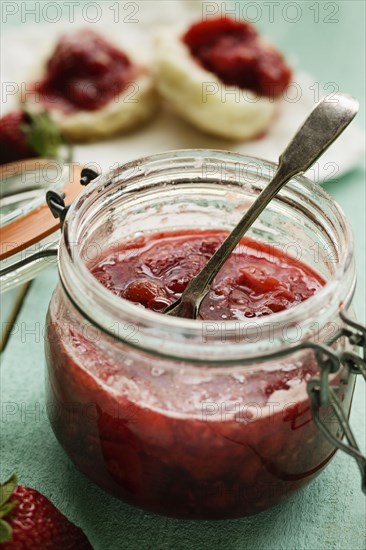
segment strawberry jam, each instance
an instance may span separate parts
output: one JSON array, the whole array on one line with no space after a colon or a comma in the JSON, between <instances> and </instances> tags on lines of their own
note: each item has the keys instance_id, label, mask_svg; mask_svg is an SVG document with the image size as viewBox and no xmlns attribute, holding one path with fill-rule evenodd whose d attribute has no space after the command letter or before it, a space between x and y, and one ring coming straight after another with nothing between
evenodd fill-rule
<instances>
[{"instance_id":1,"label":"strawberry jam","mask_svg":"<svg viewBox=\"0 0 366 550\"><path fill-rule=\"evenodd\" d=\"M224 231L202 231L198 233L186 232L181 234L161 233L134 244L130 243L126 249L122 247L110 253L92 269L93 274L105 286L118 295L155 311L160 311L178 299L190 280L201 270L227 235ZM204 320L223 319L228 320L261 317L292 307L311 296L324 282L307 266L295 262L274 248L245 238L223 266L212 285L211 290L203 301L200 310L200 318Z\"/></svg>"},{"instance_id":2,"label":"strawberry jam","mask_svg":"<svg viewBox=\"0 0 366 550\"><path fill-rule=\"evenodd\" d=\"M183 37L183 41L188 47L192 55L204 68L218 76L221 81L228 85L235 85L243 89L247 89L260 95L271 97L279 96L288 86L291 78L291 70L285 62L281 54L272 46L261 40L253 26L245 21L235 21L228 18L216 18L193 24Z\"/></svg>"},{"instance_id":3,"label":"strawberry jam","mask_svg":"<svg viewBox=\"0 0 366 550\"><path fill-rule=\"evenodd\" d=\"M103 107L124 90L134 73L135 69L126 55L95 32L88 30L63 35L58 42L55 49L46 66L46 74L44 80L37 84L36 88L44 105L60 109L65 112L71 112L79 110L94 111Z\"/></svg>"},{"instance_id":4,"label":"strawberry jam","mask_svg":"<svg viewBox=\"0 0 366 550\"><path fill-rule=\"evenodd\" d=\"M143 327L127 324L122 340L97 330L70 302L60 284L49 307L46 346L48 377L49 415L56 436L77 467L97 484L131 504L166 515L195 518L232 518L256 513L276 503L303 486L325 467L335 450L313 422L306 390L306 382L320 371L313 352L307 349L279 358L269 357L247 365L239 364L216 367L208 362L196 365L189 354L186 362L163 354L151 354L145 346ZM200 310L201 319L210 320L210 329L225 327L225 320L234 319L253 324L265 315L275 324L275 312L292 308L318 291L324 284L324 280L309 267L268 245L246 238L240 244L217 276ZM137 307L159 311L178 297L192 277L199 271L228 233L221 231L197 230L155 234L106 250L91 267L92 274L111 292L135 303ZM348 412L353 385L344 383L338 373L333 380L339 387L339 396ZM334 436L340 436L329 410L323 409ZM226 341L222 332L220 346L232 346ZM190 341L187 337L184 347L190 354ZM199 346L208 346L202 333ZM115 334L118 326L109 328Z\"/></svg>"}]
</instances>

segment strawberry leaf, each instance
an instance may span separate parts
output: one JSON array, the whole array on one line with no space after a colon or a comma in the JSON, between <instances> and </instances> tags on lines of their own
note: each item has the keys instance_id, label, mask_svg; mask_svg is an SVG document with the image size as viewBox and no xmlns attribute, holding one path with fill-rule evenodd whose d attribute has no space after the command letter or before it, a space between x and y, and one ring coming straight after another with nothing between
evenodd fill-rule
<instances>
[{"instance_id":1,"label":"strawberry leaf","mask_svg":"<svg viewBox=\"0 0 366 550\"><path fill-rule=\"evenodd\" d=\"M0 485L0 509L5 504L13 493L17 485L17 478L15 473L13 473L9 479L3 484Z\"/></svg>"},{"instance_id":2,"label":"strawberry leaf","mask_svg":"<svg viewBox=\"0 0 366 550\"><path fill-rule=\"evenodd\" d=\"M0 544L1 544L12 539L12 529L9 524L1 519L0 520Z\"/></svg>"},{"instance_id":3,"label":"strawberry leaf","mask_svg":"<svg viewBox=\"0 0 366 550\"><path fill-rule=\"evenodd\" d=\"M13 501L3 504L1 508L0 509L0 519L1 519L8 515L13 509L15 507L19 504L18 501L14 500Z\"/></svg>"},{"instance_id":4,"label":"strawberry leaf","mask_svg":"<svg viewBox=\"0 0 366 550\"><path fill-rule=\"evenodd\" d=\"M0 485L0 544L12 539L12 528L3 518L11 512L15 506L19 503L15 500L8 502L14 491L17 485L17 478L14 472L10 477L5 483Z\"/></svg>"},{"instance_id":5,"label":"strawberry leaf","mask_svg":"<svg viewBox=\"0 0 366 550\"><path fill-rule=\"evenodd\" d=\"M57 158L59 147L65 143L57 125L46 111L37 113L30 112L25 108L28 120L28 122L24 123L21 128L26 137L27 144L41 157L46 158Z\"/></svg>"}]
</instances>

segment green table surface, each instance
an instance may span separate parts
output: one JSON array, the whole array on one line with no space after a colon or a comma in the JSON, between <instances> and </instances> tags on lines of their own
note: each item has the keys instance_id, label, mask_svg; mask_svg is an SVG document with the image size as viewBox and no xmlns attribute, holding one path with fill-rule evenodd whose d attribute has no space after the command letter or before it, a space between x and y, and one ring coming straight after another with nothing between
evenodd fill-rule
<instances>
[{"instance_id":1,"label":"green table surface","mask_svg":"<svg viewBox=\"0 0 366 550\"><path fill-rule=\"evenodd\" d=\"M44 382L43 327L48 304L57 280L57 273L54 265L34 281L16 321L8 345L1 357L1 479L16 469L22 483L33 486L48 496L71 519L83 528L96 550L194 548L291 550L296 549L328 549L357 550L365 548L366 517L365 498L360 489L360 478L356 463L339 451L326 470L306 488L279 505L256 516L235 520L216 522L181 521L149 514L120 502L93 485L75 469L55 439L44 410ZM296 57L299 66L314 74L321 86L329 82L336 82L340 89L349 91L361 100L361 109L357 124L364 125L365 97L363 69L365 65L365 1L342 2L280 2L280 8L301 6L302 16L296 23L290 23L277 16L273 24L264 15L257 23L287 54ZM338 180L327 183L326 187L342 207L353 227L358 274L358 284L354 302L358 318L365 323L365 233L365 169L361 166ZM351 417L351 424L361 448L365 453L365 388L360 379L356 386ZM261 4L264 10L265 3L243 1L240 5ZM314 22L315 10L319 10L319 22ZM325 22L326 15L335 21Z\"/></svg>"}]
</instances>

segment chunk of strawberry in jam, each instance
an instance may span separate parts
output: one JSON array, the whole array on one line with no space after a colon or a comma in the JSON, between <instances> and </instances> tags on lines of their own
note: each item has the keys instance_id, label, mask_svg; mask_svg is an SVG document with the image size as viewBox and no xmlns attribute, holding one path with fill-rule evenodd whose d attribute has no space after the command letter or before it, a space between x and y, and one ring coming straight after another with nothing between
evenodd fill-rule
<instances>
[{"instance_id":1,"label":"chunk of strawberry in jam","mask_svg":"<svg viewBox=\"0 0 366 550\"><path fill-rule=\"evenodd\" d=\"M93 111L101 108L120 94L127 85L135 70L128 57L120 50L108 42L101 36L91 30L84 30L62 36L58 42L53 54L47 63L45 79L37 87L37 91L43 104L59 108L64 111L84 110Z\"/></svg>"},{"instance_id":2,"label":"chunk of strawberry in jam","mask_svg":"<svg viewBox=\"0 0 366 550\"><path fill-rule=\"evenodd\" d=\"M146 305L152 300L164 293L160 285L154 282L147 279L142 279L140 280L132 281L123 292L123 297L128 300Z\"/></svg>"},{"instance_id":3,"label":"chunk of strawberry in jam","mask_svg":"<svg viewBox=\"0 0 366 550\"><path fill-rule=\"evenodd\" d=\"M260 39L252 25L245 21L238 22L227 18L215 18L192 25L183 37L183 41L188 47L191 53L202 65L206 69L218 76L225 84L237 86L244 89L248 89L260 95L275 97L281 94L287 87L291 78L291 70L285 62L281 54L272 46L265 43Z\"/></svg>"}]
</instances>

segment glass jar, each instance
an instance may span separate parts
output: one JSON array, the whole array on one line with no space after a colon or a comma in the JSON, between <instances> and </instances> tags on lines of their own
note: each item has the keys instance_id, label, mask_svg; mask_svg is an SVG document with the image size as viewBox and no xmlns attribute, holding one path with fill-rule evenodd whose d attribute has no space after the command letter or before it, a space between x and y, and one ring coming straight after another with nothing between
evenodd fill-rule
<instances>
[{"instance_id":1,"label":"glass jar","mask_svg":"<svg viewBox=\"0 0 366 550\"><path fill-rule=\"evenodd\" d=\"M273 175L275 164L222 151L188 150L154 156L125 164L90 184L68 211L59 250L59 281L48 310L46 348L48 370L47 385L50 420L57 438L78 469L102 487L131 504L166 515L195 518L234 518L262 511L305 485L329 463L344 432L322 393L315 420L311 390L317 391L329 380L328 390L341 402L347 418L350 410L355 378L344 361L334 367L333 358L352 356L352 347L344 335L340 307L350 304L356 282L350 227L333 199L322 188L301 176L291 181L263 212L248 234L313 267L328 282L313 296L294 308L254 320L217 322L182 319L151 312L112 294L92 276L89 267L107 249L147 233L188 229L231 229Z\"/></svg>"}]
</instances>

